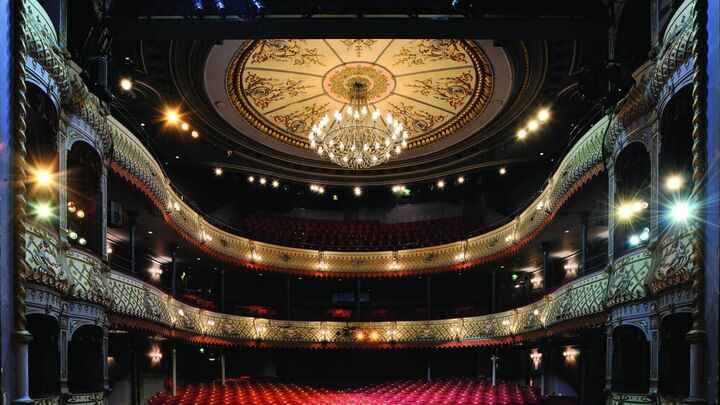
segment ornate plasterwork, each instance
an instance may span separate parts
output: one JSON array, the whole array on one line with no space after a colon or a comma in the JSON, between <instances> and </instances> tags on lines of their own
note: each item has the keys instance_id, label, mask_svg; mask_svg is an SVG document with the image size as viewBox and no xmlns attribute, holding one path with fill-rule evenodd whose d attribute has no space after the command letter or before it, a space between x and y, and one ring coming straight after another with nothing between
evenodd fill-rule
<instances>
[{"instance_id":1,"label":"ornate plasterwork","mask_svg":"<svg viewBox=\"0 0 720 405\"><path fill-rule=\"evenodd\" d=\"M657 244L653 255L652 266L648 286L650 293L656 293L663 289L688 282L691 278L692 266L692 262L694 254L691 238L691 234L692 230L686 227L679 226L669 228L661 237Z\"/></svg>"},{"instance_id":2,"label":"ornate plasterwork","mask_svg":"<svg viewBox=\"0 0 720 405\"><path fill-rule=\"evenodd\" d=\"M647 248L639 248L615 260L613 264L610 268L610 281L608 287L606 302L608 306L614 306L626 302L646 297L645 281L650 270L651 256Z\"/></svg>"},{"instance_id":3,"label":"ornate plasterwork","mask_svg":"<svg viewBox=\"0 0 720 405\"><path fill-rule=\"evenodd\" d=\"M351 39L327 40L278 39L245 42L232 59L227 70L227 90L233 105L246 121L261 132L294 146L308 148L308 112L322 116L344 108L349 99L350 88L354 82L362 82L368 90L368 100L371 106L385 112L391 111L391 105L421 114L421 122L414 121L415 114L405 114L400 117L405 128L415 128L409 134L408 147L413 148L429 144L453 133L473 120L485 107L492 91L493 82L490 63L480 48L471 41L455 40ZM299 121L288 121L289 117L298 117ZM441 118L428 120L427 116Z\"/></svg>"},{"instance_id":4,"label":"ornate plasterwork","mask_svg":"<svg viewBox=\"0 0 720 405\"><path fill-rule=\"evenodd\" d=\"M425 321L377 322L335 322L274 320L231 315L202 310L175 300L155 287L119 272L111 272L109 283L113 298L112 312L119 315L146 320L165 327L195 336L233 341L254 341L309 344L326 343L357 344L356 333L362 330L367 336L374 331L379 335L374 343L417 343L440 344L447 342L469 342L477 344L494 344L509 338L536 331L541 331L551 326L568 320L602 313L604 294L607 284L607 275L601 272L578 279L547 296L540 302L508 311L484 316Z\"/></svg>"},{"instance_id":5,"label":"ornate plasterwork","mask_svg":"<svg viewBox=\"0 0 720 405\"><path fill-rule=\"evenodd\" d=\"M28 281L33 281L42 284L50 286L63 293L67 292L69 288L68 279L65 268L63 267L60 258L59 244L57 235L45 229L29 223L28 222L26 236L26 262L29 268Z\"/></svg>"}]
</instances>

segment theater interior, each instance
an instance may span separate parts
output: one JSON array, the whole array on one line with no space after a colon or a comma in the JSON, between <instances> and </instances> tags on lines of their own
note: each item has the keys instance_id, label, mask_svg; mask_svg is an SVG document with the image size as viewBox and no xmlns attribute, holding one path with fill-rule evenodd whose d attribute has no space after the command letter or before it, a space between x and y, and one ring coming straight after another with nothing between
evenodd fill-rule
<instances>
[{"instance_id":1,"label":"theater interior","mask_svg":"<svg viewBox=\"0 0 720 405\"><path fill-rule=\"evenodd\" d=\"M720 249L720 4L715 0L405 0L380 2L335 0L9 0L0 7L0 100L0 227L0 377L4 404L211 405L252 404L588 404L718 404L718 253Z\"/></svg>"}]
</instances>

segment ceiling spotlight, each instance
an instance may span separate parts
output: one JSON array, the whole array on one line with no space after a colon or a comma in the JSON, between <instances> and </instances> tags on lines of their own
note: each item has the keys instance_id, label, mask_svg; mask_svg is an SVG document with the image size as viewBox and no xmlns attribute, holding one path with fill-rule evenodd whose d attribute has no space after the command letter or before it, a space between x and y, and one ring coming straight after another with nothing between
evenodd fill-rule
<instances>
[{"instance_id":1,"label":"ceiling spotlight","mask_svg":"<svg viewBox=\"0 0 720 405\"><path fill-rule=\"evenodd\" d=\"M82 210L77 210L76 212L76 216L81 219L85 217L85 212Z\"/></svg>"},{"instance_id":2,"label":"ceiling spotlight","mask_svg":"<svg viewBox=\"0 0 720 405\"><path fill-rule=\"evenodd\" d=\"M517 133L517 138L520 139L525 139L527 135L527 131L524 129L520 129Z\"/></svg>"},{"instance_id":3,"label":"ceiling spotlight","mask_svg":"<svg viewBox=\"0 0 720 405\"><path fill-rule=\"evenodd\" d=\"M198 131L194 130L191 132L191 136L194 138L198 138L199 136L199 135Z\"/></svg>"},{"instance_id":4,"label":"ceiling spotlight","mask_svg":"<svg viewBox=\"0 0 720 405\"><path fill-rule=\"evenodd\" d=\"M185 131L187 131L189 128L189 124L185 122L182 122L181 125L181 129Z\"/></svg>"},{"instance_id":5,"label":"ceiling spotlight","mask_svg":"<svg viewBox=\"0 0 720 405\"><path fill-rule=\"evenodd\" d=\"M122 90L127 91L131 90L133 86L132 80L129 78L122 78L119 83L120 86Z\"/></svg>"},{"instance_id":6,"label":"ceiling spotlight","mask_svg":"<svg viewBox=\"0 0 720 405\"><path fill-rule=\"evenodd\" d=\"M550 114L548 110L546 109L544 109L539 111L537 117L539 121L543 122L547 120L549 118Z\"/></svg>"},{"instance_id":7,"label":"ceiling spotlight","mask_svg":"<svg viewBox=\"0 0 720 405\"><path fill-rule=\"evenodd\" d=\"M255 181L255 177L253 176L248 176L248 180L250 183L254 183Z\"/></svg>"},{"instance_id":8,"label":"ceiling spotlight","mask_svg":"<svg viewBox=\"0 0 720 405\"><path fill-rule=\"evenodd\" d=\"M77 239L78 235L77 234L75 231L69 230L68 233L68 237L73 240Z\"/></svg>"},{"instance_id":9,"label":"ceiling spotlight","mask_svg":"<svg viewBox=\"0 0 720 405\"><path fill-rule=\"evenodd\" d=\"M457 181L459 184L463 184L465 181L464 177L463 176L459 176L461 177L458 177Z\"/></svg>"},{"instance_id":10,"label":"ceiling spotlight","mask_svg":"<svg viewBox=\"0 0 720 405\"><path fill-rule=\"evenodd\" d=\"M318 188L318 192L321 194L323 194L325 191L324 187L320 186Z\"/></svg>"},{"instance_id":11,"label":"ceiling spotlight","mask_svg":"<svg viewBox=\"0 0 720 405\"><path fill-rule=\"evenodd\" d=\"M628 241L631 246L636 246L640 244L640 237L637 235L631 235L628 240Z\"/></svg>"},{"instance_id":12,"label":"ceiling spotlight","mask_svg":"<svg viewBox=\"0 0 720 405\"><path fill-rule=\"evenodd\" d=\"M78 239L78 243L83 246L86 245L87 242L86 239L81 237L81 238Z\"/></svg>"},{"instance_id":13,"label":"ceiling spotlight","mask_svg":"<svg viewBox=\"0 0 720 405\"><path fill-rule=\"evenodd\" d=\"M501 167L499 170L499 174L501 175L505 175L507 173L507 169L505 167Z\"/></svg>"},{"instance_id":14,"label":"ceiling spotlight","mask_svg":"<svg viewBox=\"0 0 720 405\"><path fill-rule=\"evenodd\" d=\"M278 188L280 184L278 180L273 180L272 183L272 187L274 188Z\"/></svg>"},{"instance_id":15,"label":"ceiling spotlight","mask_svg":"<svg viewBox=\"0 0 720 405\"><path fill-rule=\"evenodd\" d=\"M217 176L221 176L223 173L223 169L218 167L214 169L214 174Z\"/></svg>"},{"instance_id":16,"label":"ceiling spotlight","mask_svg":"<svg viewBox=\"0 0 720 405\"><path fill-rule=\"evenodd\" d=\"M261 177L259 181L259 182L261 185L265 185L267 182L266 178L262 177Z\"/></svg>"},{"instance_id":17,"label":"ceiling spotlight","mask_svg":"<svg viewBox=\"0 0 720 405\"><path fill-rule=\"evenodd\" d=\"M678 175L673 175L668 177L667 176L665 183L665 187L670 191L674 191L678 190L683 187L684 183L682 176Z\"/></svg>"},{"instance_id":18,"label":"ceiling spotlight","mask_svg":"<svg viewBox=\"0 0 720 405\"><path fill-rule=\"evenodd\" d=\"M528 122L528 130L532 131L536 130L539 126L539 124L536 120L532 120Z\"/></svg>"},{"instance_id":19,"label":"ceiling spotlight","mask_svg":"<svg viewBox=\"0 0 720 405\"><path fill-rule=\"evenodd\" d=\"M361 187L355 187L353 190L354 195L359 197L360 196L362 195L362 191Z\"/></svg>"},{"instance_id":20,"label":"ceiling spotlight","mask_svg":"<svg viewBox=\"0 0 720 405\"><path fill-rule=\"evenodd\" d=\"M395 185L392 187L392 191L397 193L402 192L405 187L402 185Z\"/></svg>"},{"instance_id":21,"label":"ceiling spotlight","mask_svg":"<svg viewBox=\"0 0 720 405\"><path fill-rule=\"evenodd\" d=\"M167 123L172 124L177 124L179 119L179 113L177 109L173 109L167 108L165 114L165 119Z\"/></svg>"},{"instance_id":22,"label":"ceiling spotlight","mask_svg":"<svg viewBox=\"0 0 720 405\"><path fill-rule=\"evenodd\" d=\"M633 211L631 206L627 204L624 204L619 207L618 212L618 216L622 219L628 219L633 215Z\"/></svg>"},{"instance_id":23,"label":"ceiling spotlight","mask_svg":"<svg viewBox=\"0 0 720 405\"><path fill-rule=\"evenodd\" d=\"M445 182L443 180L439 180L436 184L438 188L443 189L445 186Z\"/></svg>"}]
</instances>

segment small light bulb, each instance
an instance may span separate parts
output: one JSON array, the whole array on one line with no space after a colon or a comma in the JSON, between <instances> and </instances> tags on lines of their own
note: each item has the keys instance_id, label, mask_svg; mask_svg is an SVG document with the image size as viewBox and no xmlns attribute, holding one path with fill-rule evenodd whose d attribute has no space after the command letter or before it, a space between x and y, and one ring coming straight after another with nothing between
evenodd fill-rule
<instances>
[{"instance_id":1,"label":"small light bulb","mask_svg":"<svg viewBox=\"0 0 720 405\"><path fill-rule=\"evenodd\" d=\"M501 167L499 170L499 174L501 175L505 175L507 173L507 169L505 167Z\"/></svg>"},{"instance_id":2,"label":"small light bulb","mask_svg":"<svg viewBox=\"0 0 720 405\"><path fill-rule=\"evenodd\" d=\"M218 167L214 169L214 174L217 176L221 176L223 173L223 169Z\"/></svg>"},{"instance_id":3,"label":"small light bulb","mask_svg":"<svg viewBox=\"0 0 720 405\"><path fill-rule=\"evenodd\" d=\"M549 118L550 114L548 110L546 109L544 109L539 111L537 116L538 120L542 121L546 121Z\"/></svg>"},{"instance_id":4,"label":"small light bulb","mask_svg":"<svg viewBox=\"0 0 720 405\"><path fill-rule=\"evenodd\" d=\"M255 177L254 176L250 176L249 175L248 180L250 183L254 183L255 179Z\"/></svg>"},{"instance_id":5,"label":"small light bulb","mask_svg":"<svg viewBox=\"0 0 720 405\"><path fill-rule=\"evenodd\" d=\"M179 118L179 114L177 110L167 109L165 114L165 118L167 122L171 124L175 124L178 122Z\"/></svg>"},{"instance_id":6,"label":"small light bulb","mask_svg":"<svg viewBox=\"0 0 720 405\"><path fill-rule=\"evenodd\" d=\"M85 212L82 210L77 210L76 212L76 216L81 219L85 217Z\"/></svg>"},{"instance_id":7,"label":"small light bulb","mask_svg":"<svg viewBox=\"0 0 720 405\"><path fill-rule=\"evenodd\" d=\"M279 182L278 180L273 180L272 183L272 187L274 188L278 188L280 183Z\"/></svg>"},{"instance_id":8,"label":"small light bulb","mask_svg":"<svg viewBox=\"0 0 720 405\"><path fill-rule=\"evenodd\" d=\"M678 175L672 175L667 178L665 183L665 187L670 191L674 191L678 190L683 187L684 182L682 177Z\"/></svg>"},{"instance_id":9,"label":"small light bulb","mask_svg":"<svg viewBox=\"0 0 720 405\"><path fill-rule=\"evenodd\" d=\"M359 187L355 187L353 191L355 196L361 196L362 194L362 189Z\"/></svg>"},{"instance_id":10,"label":"small light bulb","mask_svg":"<svg viewBox=\"0 0 720 405\"><path fill-rule=\"evenodd\" d=\"M191 132L191 136L194 138L198 138L199 136L199 135L198 131L194 130Z\"/></svg>"},{"instance_id":11,"label":"small light bulb","mask_svg":"<svg viewBox=\"0 0 720 405\"><path fill-rule=\"evenodd\" d=\"M122 78L119 83L122 90L128 91L132 89L133 85L132 80L128 78Z\"/></svg>"},{"instance_id":12,"label":"small light bulb","mask_svg":"<svg viewBox=\"0 0 720 405\"><path fill-rule=\"evenodd\" d=\"M442 180L440 180L436 183L438 188L443 189L445 186L445 182Z\"/></svg>"},{"instance_id":13,"label":"small light bulb","mask_svg":"<svg viewBox=\"0 0 720 405\"><path fill-rule=\"evenodd\" d=\"M189 124L185 122L181 123L181 128L182 130L187 131L189 128Z\"/></svg>"},{"instance_id":14,"label":"small light bulb","mask_svg":"<svg viewBox=\"0 0 720 405\"><path fill-rule=\"evenodd\" d=\"M459 176L457 180L459 184L463 184L465 181L464 177L463 176Z\"/></svg>"},{"instance_id":15,"label":"small light bulb","mask_svg":"<svg viewBox=\"0 0 720 405\"><path fill-rule=\"evenodd\" d=\"M267 180L263 177L261 177L259 181L259 182L261 185L265 185L267 182Z\"/></svg>"},{"instance_id":16,"label":"small light bulb","mask_svg":"<svg viewBox=\"0 0 720 405\"><path fill-rule=\"evenodd\" d=\"M518 139L525 139L527 135L527 131L524 129L522 129L518 131L517 134Z\"/></svg>"},{"instance_id":17,"label":"small light bulb","mask_svg":"<svg viewBox=\"0 0 720 405\"><path fill-rule=\"evenodd\" d=\"M532 120L528 122L528 130L532 131L536 130L539 126L539 124L536 120Z\"/></svg>"}]
</instances>

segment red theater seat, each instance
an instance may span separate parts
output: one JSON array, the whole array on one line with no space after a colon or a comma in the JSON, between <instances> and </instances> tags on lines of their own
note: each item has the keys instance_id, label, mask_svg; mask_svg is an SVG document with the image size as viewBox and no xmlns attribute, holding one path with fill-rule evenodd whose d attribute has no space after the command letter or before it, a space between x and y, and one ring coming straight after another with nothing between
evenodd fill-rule
<instances>
[{"instance_id":1,"label":"red theater seat","mask_svg":"<svg viewBox=\"0 0 720 405\"><path fill-rule=\"evenodd\" d=\"M422 380L400 380L336 390L292 383L263 381L248 379L229 379L224 387L218 383L193 385L178 391L178 395L174 397L166 393L159 393L147 403L153 405L248 404L317 404L340 405L371 404L378 405L433 404L526 405L539 404L539 395L531 388L508 383L499 383L493 387L489 381L475 378L445 378L430 382Z\"/></svg>"}]
</instances>

